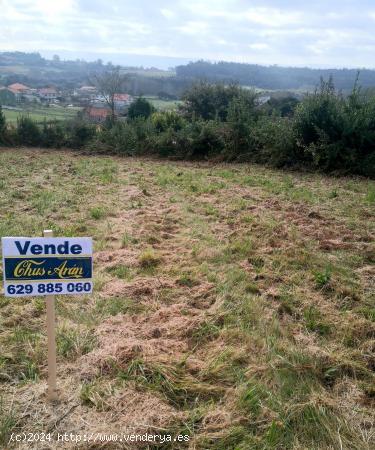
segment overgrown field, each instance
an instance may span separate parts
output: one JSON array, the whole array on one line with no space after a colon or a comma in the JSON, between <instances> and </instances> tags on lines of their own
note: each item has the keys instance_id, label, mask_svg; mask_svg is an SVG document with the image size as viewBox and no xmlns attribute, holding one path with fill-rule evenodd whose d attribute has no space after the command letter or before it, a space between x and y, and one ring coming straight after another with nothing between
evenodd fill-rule
<instances>
[{"instance_id":1,"label":"overgrown field","mask_svg":"<svg viewBox=\"0 0 375 450\"><path fill-rule=\"evenodd\" d=\"M316 174L289 173L253 165L216 165L96 156L53 150L4 149L0 151L0 235L39 236L45 228L52 228L58 236L92 236L95 243L95 293L91 296L57 296L57 336L60 400L55 407L46 403L46 363L45 300L41 298L8 299L0 295L0 448L13 448L7 443L12 432L120 433L126 431L190 435L190 443L167 443L161 448L182 449L328 449L369 450L375 447L375 382L374 230L375 182L354 178L331 178ZM127 448L124 444L50 444L22 444L18 448L61 448L108 449Z\"/></svg>"}]
</instances>

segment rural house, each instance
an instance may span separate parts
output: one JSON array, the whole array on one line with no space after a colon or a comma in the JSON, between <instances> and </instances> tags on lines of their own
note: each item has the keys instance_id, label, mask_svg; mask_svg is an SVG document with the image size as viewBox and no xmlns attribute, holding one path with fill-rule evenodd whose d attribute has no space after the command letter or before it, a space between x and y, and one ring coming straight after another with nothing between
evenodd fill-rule
<instances>
[{"instance_id":1,"label":"rural house","mask_svg":"<svg viewBox=\"0 0 375 450\"><path fill-rule=\"evenodd\" d=\"M85 107L84 114L87 118L89 120L96 123L103 123L106 119L106 118L110 116L111 112L110 109L104 106L90 106L86 108Z\"/></svg>"},{"instance_id":2,"label":"rural house","mask_svg":"<svg viewBox=\"0 0 375 450\"><path fill-rule=\"evenodd\" d=\"M97 94L97 88L94 86L82 86L74 91L73 95L79 99L84 100L93 100L96 98Z\"/></svg>"},{"instance_id":3,"label":"rural house","mask_svg":"<svg viewBox=\"0 0 375 450\"><path fill-rule=\"evenodd\" d=\"M20 83L13 83L7 87L8 90L12 92L15 96L17 102L21 101L27 96L32 94L32 89L27 86Z\"/></svg>"},{"instance_id":4,"label":"rural house","mask_svg":"<svg viewBox=\"0 0 375 450\"><path fill-rule=\"evenodd\" d=\"M20 94L27 94L31 92L31 88L30 88L27 86L20 83L14 83L10 85L9 84L8 89L15 93Z\"/></svg>"},{"instance_id":5,"label":"rural house","mask_svg":"<svg viewBox=\"0 0 375 450\"><path fill-rule=\"evenodd\" d=\"M57 90L53 87L48 87L46 88L42 88L37 91L39 97L42 101L49 102L47 103L53 102L57 99L58 95L58 94Z\"/></svg>"},{"instance_id":6,"label":"rural house","mask_svg":"<svg viewBox=\"0 0 375 450\"><path fill-rule=\"evenodd\" d=\"M129 94L114 94L114 101L115 109L122 109L128 106L132 103L133 99Z\"/></svg>"}]
</instances>

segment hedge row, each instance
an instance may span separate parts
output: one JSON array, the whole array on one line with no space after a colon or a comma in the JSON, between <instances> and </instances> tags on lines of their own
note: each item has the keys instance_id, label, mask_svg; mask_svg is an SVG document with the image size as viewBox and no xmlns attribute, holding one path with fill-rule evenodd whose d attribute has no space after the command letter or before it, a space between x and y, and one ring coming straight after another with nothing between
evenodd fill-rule
<instances>
[{"instance_id":1,"label":"hedge row","mask_svg":"<svg viewBox=\"0 0 375 450\"><path fill-rule=\"evenodd\" d=\"M230 161L251 161L280 166L294 166L323 171L359 174L375 178L375 98L364 95L356 85L350 96L346 97L335 91L332 80L325 82L312 94L306 95L301 102L289 99L259 106L255 92L235 86L214 85L202 82L192 87L184 96L184 106L177 112L153 112L152 108L138 108L139 113L124 121L109 122L99 128L81 120L65 123L45 123L40 127L27 117L19 118L16 127L7 127L0 110L0 142L4 145L24 145L29 146L85 148L126 155L152 154L157 156L187 159L210 159Z\"/></svg>"}]
</instances>

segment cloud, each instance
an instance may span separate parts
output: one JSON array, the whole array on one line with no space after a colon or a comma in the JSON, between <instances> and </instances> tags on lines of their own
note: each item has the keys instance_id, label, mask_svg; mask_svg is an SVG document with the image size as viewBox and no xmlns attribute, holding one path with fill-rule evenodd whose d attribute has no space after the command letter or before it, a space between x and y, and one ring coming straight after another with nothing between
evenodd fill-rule
<instances>
[{"instance_id":1,"label":"cloud","mask_svg":"<svg viewBox=\"0 0 375 450\"><path fill-rule=\"evenodd\" d=\"M162 0L129 2L121 0L0 0L2 23L0 30L0 50L16 50L50 52L69 51L80 56L98 53L111 55L134 54L172 56L192 59L229 60L267 64L298 65L371 66L375 41L373 31L375 16L373 0L332 0L328 2L321 0L307 3L296 0L253 0L250 7L248 0Z\"/></svg>"},{"instance_id":2,"label":"cloud","mask_svg":"<svg viewBox=\"0 0 375 450\"><path fill-rule=\"evenodd\" d=\"M249 48L253 50L260 50L260 51L269 49L270 48L268 44L264 43L256 43L252 44L249 44Z\"/></svg>"},{"instance_id":3,"label":"cloud","mask_svg":"<svg viewBox=\"0 0 375 450\"><path fill-rule=\"evenodd\" d=\"M163 7L160 11L163 16L168 19L173 19L175 17L175 13L169 9L164 8Z\"/></svg>"},{"instance_id":4,"label":"cloud","mask_svg":"<svg viewBox=\"0 0 375 450\"><path fill-rule=\"evenodd\" d=\"M208 31L208 25L206 22L200 21L188 21L187 23L181 26L179 26L175 27L176 30L188 35L193 35L191 36L206 34Z\"/></svg>"},{"instance_id":5,"label":"cloud","mask_svg":"<svg viewBox=\"0 0 375 450\"><path fill-rule=\"evenodd\" d=\"M238 17L243 17L252 22L269 27L280 27L294 25L302 22L303 16L302 12L290 11L284 11L276 9L270 8L253 8L247 10L242 14Z\"/></svg>"}]
</instances>

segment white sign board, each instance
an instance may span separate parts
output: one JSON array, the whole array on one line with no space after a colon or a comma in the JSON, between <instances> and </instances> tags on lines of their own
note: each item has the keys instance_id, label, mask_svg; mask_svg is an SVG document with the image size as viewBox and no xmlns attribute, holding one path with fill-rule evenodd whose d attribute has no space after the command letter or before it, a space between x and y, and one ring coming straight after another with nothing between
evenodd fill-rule
<instances>
[{"instance_id":1,"label":"white sign board","mask_svg":"<svg viewBox=\"0 0 375 450\"><path fill-rule=\"evenodd\" d=\"M12 237L2 237L2 243L4 286L4 295L12 297L53 295L70 294L68 295L87 294L92 292L93 285L92 242L91 238L54 237L38 238Z\"/></svg>"}]
</instances>

